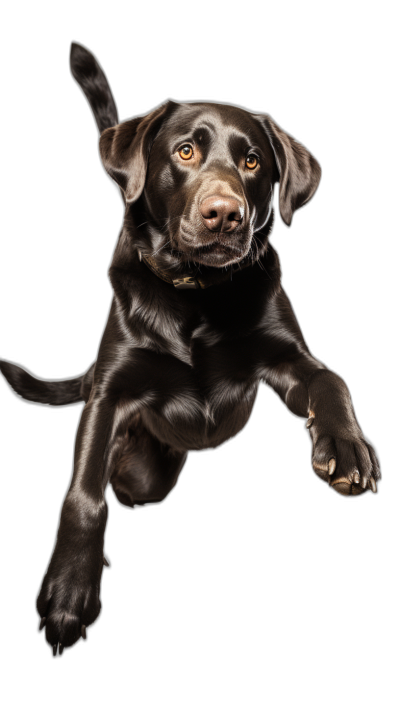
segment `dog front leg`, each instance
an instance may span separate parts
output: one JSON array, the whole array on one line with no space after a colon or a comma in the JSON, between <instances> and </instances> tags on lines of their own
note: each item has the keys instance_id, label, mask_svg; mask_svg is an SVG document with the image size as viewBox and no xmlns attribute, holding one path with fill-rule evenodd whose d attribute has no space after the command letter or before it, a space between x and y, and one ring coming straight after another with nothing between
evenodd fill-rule
<instances>
[{"instance_id":1,"label":"dog front leg","mask_svg":"<svg viewBox=\"0 0 400 714\"><path fill-rule=\"evenodd\" d=\"M265 323L265 352L268 356L264 361L263 377L276 391L291 411L306 418L312 441L312 463L314 471L343 495L357 495L369 488L376 493L376 482L380 477L379 465L374 449L366 440L356 418L349 391L344 381L311 355L305 343L289 301L282 290L271 305Z\"/></svg>"},{"instance_id":2,"label":"dog front leg","mask_svg":"<svg viewBox=\"0 0 400 714\"><path fill-rule=\"evenodd\" d=\"M84 408L76 439L74 470L71 484L63 505L55 548L37 600L37 607L41 620L40 628L46 627L46 637L56 656L58 643L60 655L64 648L73 644L81 637L86 638L86 627L93 623L100 611L100 581L104 562L103 549L104 535L107 517L107 505L103 494L110 474L112 455L109 445L113 443L115 433L129 413L127 406L122 409L116 400L104 395L98 396L94 387L89 400Z\"/></svg>"}]
</instances>

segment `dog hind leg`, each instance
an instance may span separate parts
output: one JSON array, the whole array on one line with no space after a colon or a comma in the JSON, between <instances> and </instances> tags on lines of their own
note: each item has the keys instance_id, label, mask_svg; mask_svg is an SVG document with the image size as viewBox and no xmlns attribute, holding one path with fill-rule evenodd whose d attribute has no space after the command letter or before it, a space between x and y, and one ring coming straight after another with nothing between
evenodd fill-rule
<instances>
[{"instance_id":1,"label":"dog hind leg","mask_svg":"<svg viewBox=\"0 0 400 714\"><path fill-rule=\"evenodd\" d=\"M176 484L180 472L187 458L187 452L178 451L161 442L149 432L143 424L140 415L136 415L125 434L119 437L120 442L118 446L119 452L114 470L110 480L118 500L124 505L132 507L152 502L158 502L164 499Z\"/></svg>"}]
</instances>

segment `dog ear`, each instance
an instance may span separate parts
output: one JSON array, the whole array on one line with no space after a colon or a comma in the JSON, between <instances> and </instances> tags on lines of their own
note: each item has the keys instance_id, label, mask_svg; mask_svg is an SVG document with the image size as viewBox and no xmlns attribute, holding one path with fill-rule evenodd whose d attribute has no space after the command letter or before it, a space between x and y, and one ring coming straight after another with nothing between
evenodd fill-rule
<instances>
[{"instance_id":1,"label":"dog ear","mask_svg":"<svg viewBox=\"0 0 400 714\"><path fill-rule=\"evenodd\" d=\"M294 211L309 201L317 189L321 176L321 168L319 164L307 149L284 131L267 114L259 117L273 149L278 170L280 187L279 192L279 203L281 218L290 227Z\"/></svg>"},{"instance_id":2,"label":"dog ear","mask_svg":"<svg viewBox=\"0 0 400 714\"><path fill-rule=\"evenodd\" d=\"M124 194L127 203L133 203L138 199L144 189L149 153L153 142L167 114L174 103L169 101L146 116L138 117L107 129L100 136L100 153L103 164L109 175L118 183Z\"/></svg>"}]
</instances>

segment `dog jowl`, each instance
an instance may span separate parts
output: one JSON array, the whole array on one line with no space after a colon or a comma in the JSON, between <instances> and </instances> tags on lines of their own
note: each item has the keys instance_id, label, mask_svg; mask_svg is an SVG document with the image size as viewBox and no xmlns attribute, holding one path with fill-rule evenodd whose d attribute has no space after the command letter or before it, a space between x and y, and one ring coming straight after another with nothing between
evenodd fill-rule
<instances>
[{"instance_id":1,"label":"dog jowl","mask_svg":"<svg viewBox=\"0 0 400 714\"><path fill-rule=\"evenodd\" d=\"M117 111L107 80L92 54L78 45L71 46L71 70L89 100L101 133L100 152L106 170L120 187L125 206L124 221L109 273L115 295L96 361L81 377L60 382L40 381L16 365L1 360L0 369L15 391L28 400L55 405L85 401L77 436L73 476L63 507L54 551L37 599L40 623L55 654L76 642L100 613L100 578L105 562L103 547L107 515L105 488L110 481L117 497L126 506L160 501L173 489L189 451L217 446L241 430L249 418L260 381L271 385L293 413L306 419L312 443L312 465L315 473L341 494L354 495L375 490L380 474L376 454L361 432L345 382L310 353L281 282L278 256L269 242L273 221L273 196L275 184L279 186L279 211L284 222L290 226L294 212L313 197L320 179L320 167L309 151L284 131L268 115L252 114L238 107L206 103L181 104L169 101L146 115L118 124Z\"/></svg>"}]
</instances>

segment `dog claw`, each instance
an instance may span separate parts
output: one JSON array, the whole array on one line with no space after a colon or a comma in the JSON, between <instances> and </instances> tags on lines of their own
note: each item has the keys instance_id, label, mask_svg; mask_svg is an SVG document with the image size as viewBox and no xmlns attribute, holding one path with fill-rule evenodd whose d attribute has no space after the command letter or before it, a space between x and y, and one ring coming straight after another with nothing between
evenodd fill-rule
<instances>
[{"instance_id":1,"label":"dog claw","mask_svg":"<svg viewBox=\"0 0 400 714\"><path fill-rule=\"evenodd\" d=\"M103 556L103 564L108 567L110 566L110 565L108 561L104 555Z\"/></svg>"},{"instance_id":2,"label":"dog claw","mask_svg":"<svg viewBox=\"0 0 400 714\"><path fill-rule=\"evenodd\" d=\"M63 646L60 642L59 647L59 655L61 655L64 649L64 644Z\"/></svg>"},{"instance_id":3,"label":"dog claw","mask_svg":"<svg viewBox=\"0 0 400 714\"><path fill-rule=\"evenodd\" d=\"M58 643L57 643L53 645L53 656L56 656L57 655L57 651Z\"/></svg>"},{"instance_id":4,"label":"dog claw","mask_svg":"<svg viewBox=\"0 0 400 714\"><path fill-rule=\"evenodd\" d=\"M377 493L377 487L375 479L372 477L370 477L370 487L373 493Z\"/></svg>"},{"instance_id":5,"label":"dog claw","mask_svg":"<svg viewBox=\"0 0 400 714\"><path fill-rule=\"evenodd\" d=\"M82 625L81 630L81 634L82 638L86 640L87 637L86 632L86 626L84 625Z\"/></svg>"},{"instance_id":6,"label":"dog claw","mask_svg":"<svg viewBox=\"0 0 400 714\"><path fill-rule=\"evenodd\" d=\"M368 484L368 480L367 477L364 476L362 479L362 480L361 484L363 489L366 489Z\"/></svg>"},{"instance_id":7,"label":"dog claw","mask_svg":"<svg viewBox=\"0 0 400 714\"><path fill-rule=\"evenodd\" d=\"M42 617L40 623L39 627L39 631L43 629L45 625L46 621L46 617Z\"/></svg>"},{"instance_id":8,"label":"dog claw","mask_svg":"<svg viewBox=\"0 0 400 714\"><path fill-rule=\"evenodd\" d=\"M315 413L311 410L309 412L309 417L306 423L306 428L309 429L312 425L315 417Z\"/></svg>"},{"instance_id":9,"label":"dog claw","mask_svg":"<svg viewBox=\"0 0 400 714\"><path fill-rule=\"evenodd\" d=\"M336 460L333 458L332 457L329 461L328 466L328 472L329 476L333 475L334 472L336 468Z\"/></svg>"},{"instance_id":10,"label":"dog claw","mask_svg":"<svg viewBox=\"0 0 400 714\"><path fill-rule=\"evenodd\" d=\"M359 484L360 482L360 475L358 471L355 471L353 475L353 480L355 484Z\"/></svg>"}]
</instances>

